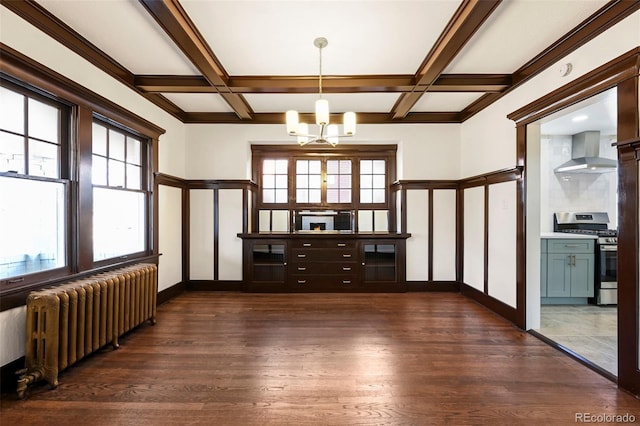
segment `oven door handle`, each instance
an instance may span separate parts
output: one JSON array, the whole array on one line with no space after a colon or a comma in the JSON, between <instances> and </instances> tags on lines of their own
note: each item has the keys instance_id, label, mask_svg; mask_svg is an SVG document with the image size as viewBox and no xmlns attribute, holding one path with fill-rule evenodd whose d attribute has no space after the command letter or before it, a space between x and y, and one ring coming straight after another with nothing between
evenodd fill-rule
<instances>
[{"instance_id":1,"label":"oven door handle","mask_svg":"<svg viewBox=\"0 0 640 426\"><path fill-rule=\"evenodd\" d=\"M617 251L617 245L600 245L600 251L605 251L610 252Z\"/></svg>"}]
</instances>

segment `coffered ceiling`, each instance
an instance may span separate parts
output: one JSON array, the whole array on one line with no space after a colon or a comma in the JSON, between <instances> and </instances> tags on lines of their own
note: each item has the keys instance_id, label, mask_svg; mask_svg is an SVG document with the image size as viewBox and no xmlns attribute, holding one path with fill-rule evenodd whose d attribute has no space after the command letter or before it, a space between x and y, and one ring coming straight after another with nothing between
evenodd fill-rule
<instances>
[{"instance_id":1,"label":"coffered ceiling","mask_svg":"<svg viewBox=\"0 0 640 426\"><path fill-rule=\"evenodd\" d=\"M405 0L302 0L298 1L254 0L59 0L15 1L2 1L4 5L184 122L229 123L284 123L284 110L293 109L310 114L318 95L318 51L312 40L323 35L329 42L323 53L323 87L334 114L352 110L358 113L358 123L461 123L526 80L640 8L640 2L629 0Z\"/></svg>"}]
</instances>

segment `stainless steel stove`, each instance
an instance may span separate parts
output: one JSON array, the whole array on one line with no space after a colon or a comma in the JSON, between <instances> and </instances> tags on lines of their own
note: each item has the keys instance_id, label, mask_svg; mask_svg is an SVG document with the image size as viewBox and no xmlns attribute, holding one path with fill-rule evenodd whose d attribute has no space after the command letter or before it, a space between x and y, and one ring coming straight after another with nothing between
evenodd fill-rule
<instances>
[{"instance_id":1,"label":"stainless steel stove","mask_svg":"<svg viewBox=\"0 0 640 426\"><path fill-rule=\"evenodd\" d=\"M617 230L608 229L609 223L608 212L559 212L554 214L554 232L585 234L597 236L595 248L596 264L594 289L595 293L594 303L600 305L617 305Z\"/></svg>"}]
</instances>

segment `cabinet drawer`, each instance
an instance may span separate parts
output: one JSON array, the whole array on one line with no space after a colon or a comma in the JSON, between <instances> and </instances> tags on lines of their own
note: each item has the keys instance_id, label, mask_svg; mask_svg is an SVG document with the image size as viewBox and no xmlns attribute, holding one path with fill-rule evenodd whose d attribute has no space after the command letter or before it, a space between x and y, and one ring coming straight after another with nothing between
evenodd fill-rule
<instances>
[{"instance_id":1,"label":"cabinet drawer","mask_svg":"<svg viewBox=\"0 0 640 426\"><path fill-rule=\"evenodd\" d=\"M339 289L345 289L351 287L356 287L358 283L356 275L321 275L309 276L293 274L291 276L291 287L293 291L304 291L308 290L317 291L329 291Z\"/></svg>"},{"instance_id":2,"label":"cabinet drawer","mask_svg":"<svg viewBox=\"0 0 640 426\"><path fill-rule=\"evenodd\" d=\"M332 239L326 240L317 239L309 240L302 240L294 240L291 246L294 248L335 248L339 249L344 248L356 248L356 242L351 240L336 240Z\"/></svg>"},{"instance_id":3,"label":"cabinet drawer","mask_svg":"<svg viewBox=\"0 0 640 426\"><path fill-rule=\"evenodd\" d=\"M290 270L292 274L309 275L332 274L349 274L357 272L358 262L293 262L290 266Z\"/></svg>"},{"instance_id":4,"label":"cabinet drawer","mask_svg":"<svg viewBox=\"0 0 640 426\"><path fill-rule=\"evenodd\" d=\"M550 239L547 241L548 249L548 253L579 253L590 254L594 253L594 240L590 239Z\"/></svg>"},{"instance_id":5,"label":"cabinet drawer","mask_svg":"<svg viewBox=\"0 0 640 426\"><path fill-rule=\"evenodd\" d=\"M357 250L345 248L346 249L306 248L292 249L292 255L291 262L322 261L357 261Z\"/></svg>"}]
</instances>

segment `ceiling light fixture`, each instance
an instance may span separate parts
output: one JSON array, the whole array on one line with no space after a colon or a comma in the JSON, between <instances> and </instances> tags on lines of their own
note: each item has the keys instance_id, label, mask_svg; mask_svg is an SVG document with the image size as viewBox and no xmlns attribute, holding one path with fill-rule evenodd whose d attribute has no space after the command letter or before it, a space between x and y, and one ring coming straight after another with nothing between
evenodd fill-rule
<instances>
[{"instance_id":1,"label":"ceiling light fixture","mask_svg":"<svg viewBox=\"0 0 640 426\"><path fill-rule=\"evenodd\" d=\"M328 45L327 39L323 37L319 37L314 40L314 46L319 49L319 98L315 103L315 114L316 124L321 127L318 134L310 134L308 124L303 122L299 122L299 113L293 109L286 112L286 123L287 131L290 136L296 136L298 142L301 146L310 143L325 143L335 147L339 141L339 137L350 137L355 135L356 129L356 114L353 112L345 112L343 116L343 126L344 134L339 134L338 126L335 124L330 124L330 116L328 100L322 98L322 49Z\"/></svg>"}]
</instances>

